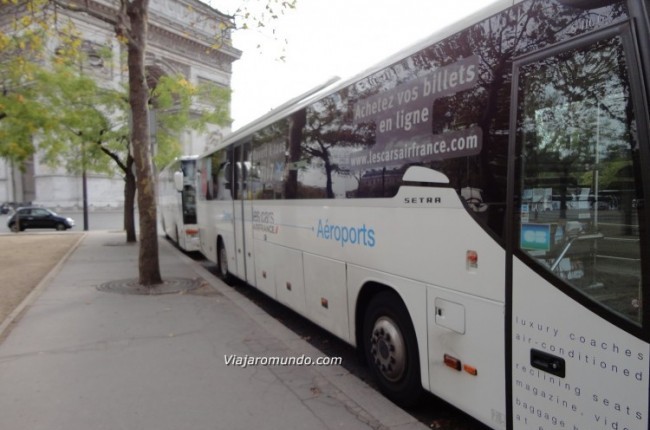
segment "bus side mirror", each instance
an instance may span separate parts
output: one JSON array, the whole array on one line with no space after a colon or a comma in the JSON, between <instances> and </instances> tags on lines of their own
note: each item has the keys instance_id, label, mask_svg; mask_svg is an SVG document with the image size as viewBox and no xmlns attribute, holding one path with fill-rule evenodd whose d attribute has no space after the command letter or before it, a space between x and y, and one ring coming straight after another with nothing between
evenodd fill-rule
<instances>
[{"instance_id":1,"label":"bus side mirror","mask_svg":"<svg viewBox=\"0 0 650 430\"><path fill-rule=\"evenodd\" d=\"M179 192L183 191L184 185L184 176L182 171L176 171L173 176L174 180L174 184L177 191Z\"/></svg>"}]
</instances>

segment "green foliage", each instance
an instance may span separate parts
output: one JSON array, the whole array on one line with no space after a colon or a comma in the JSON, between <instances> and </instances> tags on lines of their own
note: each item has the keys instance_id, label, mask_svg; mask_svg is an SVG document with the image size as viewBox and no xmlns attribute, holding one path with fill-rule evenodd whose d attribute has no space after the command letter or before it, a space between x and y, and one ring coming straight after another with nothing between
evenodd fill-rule
<instances>
[{"instance_id":1,"label":"green foliage","mask_svg":"<svg viewBox=\"0 0 650 430\"><path fill-rule=\"evenodd\" d=\"M74 68L63 66L57 66L45 74L40 82L50 88L46 95L47 103L56 112L57 126L48 132L43 132L39 137L39 147L43 155L43 160L51 165L64 165L68 171L78 173L84 168L91 171L110 174L115 172L115 167L110 159L103 154L105 148L115 152L126 152L128 148L123 142L128 132L127 107L125 92L100 88L93 78L74 72Z\"/></svg>"},{"instance_id":2,"label":"green foliage","mask_svg":"<svg viewBox=\"0 0 650 430\"><path fill-rule=\"evenodd\" d=\"M79 48L80 40L72 31L58 36L58 48L55 53L46 51L44 40L48 35L30 15L31 27L15 34L2 33L4 43L9 43L0 67L3 91L0 97L0 156L22 165L38 151L44 161L51 165L64 164L70 171L79 172L83 163L92 171L111 172L106 158L99 155L96 143L110 136L107 118L120 110L125 111L125 104L120 102L120 96L99 89L94 80L83 75L79 67L83 60Z\"/></svg>"},{"instance_id":3,"label":"green foliage","mask_svg":"<svg viewBox=\"0 0 650 430\"><path fill-rule=\"evenodd\" d=\"M45 150L49 157L64 146L60 138L52 139L48 142L42 140L60 135L61 116L71 109L67 100L62 103L57 102L57 93L69 86L88 90L88 82L79 80L79 76L66 72L64 68L78 61L79 53L78 45L80 41L69 32L58 35L61 49L55 53L48 50L46 42L54 35L54 22L52 16L42 11L48 1L39 0L21 1L23 2L2 0L0 6L6 16L13 16L13 20L5 21L4 26L0 27L0 82L2 89L0 96L0 157L9 159L21 166L36 153L38 140L38 147Z\"/></svg>"},{"instance_id":4,"label":"green foliage","mask_svg":"<svg viewBox=\"0 0 650 430\"><path fill-rule=\"evenodd\" d=\"M44 59L46 33L44 26L34 25L34 21L29 14L13 21L10 26L0 29L0 82L2 91L0 95L0 157L8 158L20 164L29 158L34 152L32 141L33 134L39 130L49 130L55 123L50 110L39 101L40 88L32 83L42 69L39 63Z\"/></svg>"}]
</instances>

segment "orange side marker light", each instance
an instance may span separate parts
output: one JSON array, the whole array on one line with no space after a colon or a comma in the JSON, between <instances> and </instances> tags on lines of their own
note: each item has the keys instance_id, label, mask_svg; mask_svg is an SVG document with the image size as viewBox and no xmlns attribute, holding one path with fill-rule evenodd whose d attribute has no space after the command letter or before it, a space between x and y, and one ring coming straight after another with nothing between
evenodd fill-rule
<instances>
[{"instance_id":1,"label":"orange side marker light","mask_svg":"<svg viewBox=\"0 0 650 430\"><path fill-rule=\"evenodd\" d=\"M463 370L471 375L476 376L477 376L477 369L474 367L466 364L463 366Z\"/></svg>"},{"instance_id":2,"label":"orange side marker light","mask_svg":"<svg viewBox=\"0 0 650 430\"><path fill-rule=\"evenodd\" d=\"M447 354L445 354L444 357L444 364L449 367L455 370L460 371L461 371L461 361L458 359Z\"/></svg>"}]
</instances>

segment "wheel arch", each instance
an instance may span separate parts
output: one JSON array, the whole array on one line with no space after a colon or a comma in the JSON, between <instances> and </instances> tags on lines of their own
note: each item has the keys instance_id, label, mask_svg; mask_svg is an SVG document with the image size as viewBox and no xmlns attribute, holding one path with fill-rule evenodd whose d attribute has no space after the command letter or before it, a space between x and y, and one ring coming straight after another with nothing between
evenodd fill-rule
<instances>
[{"instance_id":1,"label":"wheel arch","mask_svg":"<svg viewBox=\"0 0 650 430\"><path fill-rule=\"evenodd\" d=\"M426 390L430 389L428 358L429 357L427 319L427 286L423 283L357 266L348 266L348 288L350 308L350 343L354 346L361 361L365 363L363 336L363 329L365 314L372 299L382 292L388 292L394 295L404 306L416 335L418 352L420 360L420 375L422 387Z\"/></svg>"},{"instance_id":2,"label":"wheel arch","mask_svg":"<svg viewBox=\"0 0 650 430\"><path fill-rule=\"evenodd\" d=\"M366 282L359 291L355 321L357 351L373 374L381 392L394 402L405 407L416 405L422 398L422 393L429 387L424 384L427 365L427 360L423 358L423 351L425 358L427 346L421 342L416 333L416 322L405 298L396 288L380 282ZM398 370L401 366L399 363L403 363L403 370ZM386 316L376 320L382 314ZM397 368L390 367L398 363ZM391 328L398 331L391 333ZM369 355L375 356L374 361ZM383 318L389 318L380 323Z\"/></svg>"}]
</instances>

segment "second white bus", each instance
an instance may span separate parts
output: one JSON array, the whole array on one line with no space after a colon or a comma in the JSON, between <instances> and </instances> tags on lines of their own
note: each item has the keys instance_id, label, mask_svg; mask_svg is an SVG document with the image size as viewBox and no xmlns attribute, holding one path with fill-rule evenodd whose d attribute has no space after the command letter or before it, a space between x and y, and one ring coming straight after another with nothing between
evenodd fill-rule
<instances>
[{"instance_id":1,"label":"second white bus","mask_svg":"<svg viewBox=\"0 0 650 430\"><path fill-rule=\"evenodd\" d=\"M158 186L158 204L162 228L165 235L184 251L199 251L198 231L196 215L196 188L195 184L196 156L184 156L176 159L160 171Z\"/></svg>"}]
</instances>

